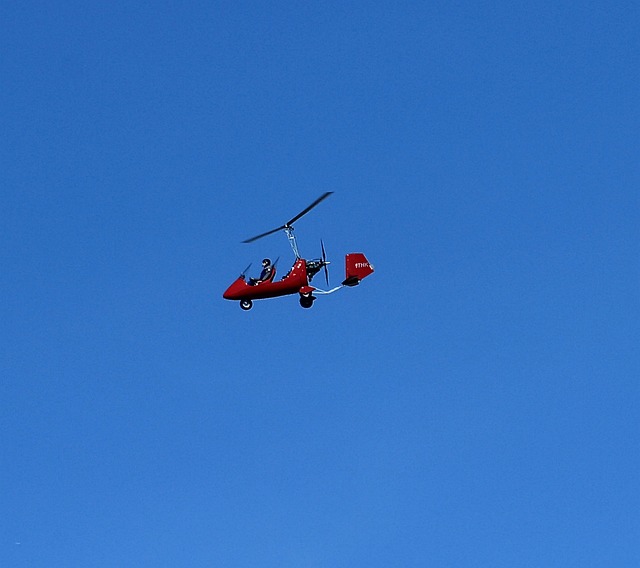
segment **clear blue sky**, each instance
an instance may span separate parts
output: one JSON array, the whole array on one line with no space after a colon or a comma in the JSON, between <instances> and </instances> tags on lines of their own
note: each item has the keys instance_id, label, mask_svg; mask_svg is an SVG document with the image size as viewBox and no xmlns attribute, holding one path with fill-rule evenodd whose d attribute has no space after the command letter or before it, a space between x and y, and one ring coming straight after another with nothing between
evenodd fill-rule
<instances>
[{"instance_id":1,"label":"clear blue sky","mask_svg":"<svg viewBox=\"0 0 640 568\"><path fill-rule=\"evenodd\" d=\"M628 567L640 565L640 209L640 48L638 3L387 2L9 2L0 6L0 261L0 378L0 565L4 567L452 567ZM311 310L301 310L295 297L259 302L247 313L220 295L248 262L281 255L281 271L293 260L284 234L243 246L239 241L284 222L326 190L336 193L296 225L302 255L316 258L323 238L332 261L332 283L342 280L344 253L363 250L377 269L361 286L319 299Z\"/></svg>"}]
</instances>

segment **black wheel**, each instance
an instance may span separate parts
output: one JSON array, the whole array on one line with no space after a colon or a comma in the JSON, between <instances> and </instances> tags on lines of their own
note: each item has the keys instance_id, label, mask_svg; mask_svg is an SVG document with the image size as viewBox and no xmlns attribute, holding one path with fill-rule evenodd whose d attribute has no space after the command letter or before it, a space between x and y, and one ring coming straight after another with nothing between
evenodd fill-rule
<instances>
[{"instance_id":1,"label":"black wheel","mask_svg":"<svg viewBox=\"0 0 640 568\"><path fill-rule=\"evenodd\" d=\"M252 301L247 299L240 301L240 307L244 310L250 310L252 307Z\"/></svg>"},{"instance_id":2,"label":"black wheel","mask_svg":"<svg viewBox=\"0 0 640 568\"><path fill-rule=\"evenodd\" d=\"M304 308L311 308L313 304L314 298L310 297L304 297L304 296L300 298L300 305Z\"/></svg>"}]
</instances>

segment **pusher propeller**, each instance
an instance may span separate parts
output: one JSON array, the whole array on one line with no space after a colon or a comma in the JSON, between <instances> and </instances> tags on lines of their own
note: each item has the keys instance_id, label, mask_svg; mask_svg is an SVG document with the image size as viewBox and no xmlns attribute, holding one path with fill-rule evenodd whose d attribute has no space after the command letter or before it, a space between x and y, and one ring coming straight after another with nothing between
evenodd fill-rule
<instances>
[{"instance_id":1,"label":"pusher propeller","mask_svg":"<svg viewBox=\"0 0 640 568\"><path fill-rule=\"evenodd\" d=\"M329 277L327 267L330 263L330 261L326 260L326 253L323 241L321 240L322 257L311 260L306 261L307 272L309 276L310 282L316 274L322 269L324 269L326 283L329 287Z\"/></svg>"},{"instance_id":2,"label":"pusher propeller","mask_svg":"<svg viewBox=\"0 0 640 568\"><path fill-rule=\"evenodd\" d=\"M324 244L321 238L321 240L322 259L325 276L327 287L329 287L329 275L327 267L328 263L329 265L331 263L326 260L326 254Z\"/></svg>"}]
</instances>

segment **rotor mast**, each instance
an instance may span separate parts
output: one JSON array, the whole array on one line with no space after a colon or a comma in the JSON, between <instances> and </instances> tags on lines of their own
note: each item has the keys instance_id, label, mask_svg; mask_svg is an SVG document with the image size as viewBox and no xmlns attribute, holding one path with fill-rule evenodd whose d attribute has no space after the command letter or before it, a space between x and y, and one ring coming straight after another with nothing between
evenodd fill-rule
<instances>
[{"instance_id":1,"label":"rotor mast","mask_svg":"<svg viewBox=\"0 0 640 568\"><path fill-rule=\"evenodd\" d=\"M297 260L301 258L298 248L294 232L294 228L291 226L285 226L283 229L285 232L289 241L289 243Z\"/></svg>"}]
</instances>

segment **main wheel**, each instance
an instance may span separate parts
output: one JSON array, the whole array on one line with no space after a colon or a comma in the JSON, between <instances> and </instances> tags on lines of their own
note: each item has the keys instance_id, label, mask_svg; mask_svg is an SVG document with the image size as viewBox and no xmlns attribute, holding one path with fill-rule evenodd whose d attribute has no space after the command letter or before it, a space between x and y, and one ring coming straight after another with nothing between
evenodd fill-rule
<instances>
[{"instance_id":1,"label":"main wheel","mask_svg":"<svg viewBox=\"0 0 640 568\"><path fill-rule=\"evenodd\" d=\"M304 296L300 298L300 305L304 308L311 308L313 304L314 298L310 297L306 297Z\"/></svg>"},{"instance_id":2,"label":"main wheel","mask_svg":"<svg viewBox=\"0 0 640 568\"><path fill-rule=\"evenodd\" d=\"M248 299L246 299L240 301L240 307L244 310L250 310L252 307L252 301Z\"/></svg>"}]
</instances>

